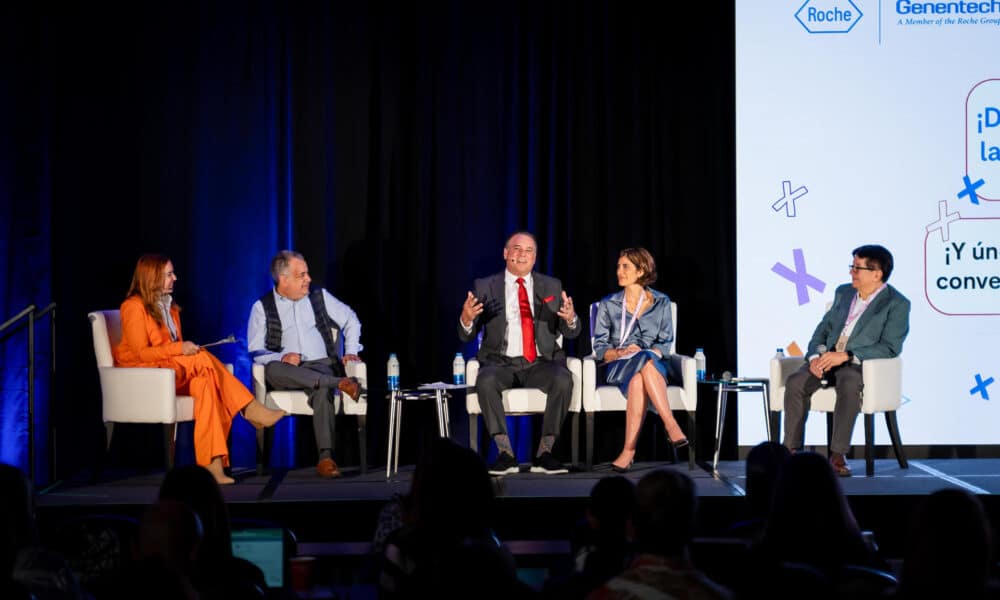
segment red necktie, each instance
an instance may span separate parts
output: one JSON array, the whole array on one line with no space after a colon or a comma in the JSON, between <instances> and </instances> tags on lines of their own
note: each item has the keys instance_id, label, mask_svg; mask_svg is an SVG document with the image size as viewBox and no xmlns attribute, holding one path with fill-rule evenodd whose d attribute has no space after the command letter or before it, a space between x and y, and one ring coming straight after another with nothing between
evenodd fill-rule
<instances>
[{"instance_id":1,"label":"red necktie","mask_svg":"<svg viewBox=\"0 0 1000 600\"><path fill-rule=\"evenodd\" d=\"M524 358L529 362L534 362L536 358L536 352L533 320L528 297L523 278L518 278L516 281L518 285L518 297L522 335L523 353Z\"/></svg>"}]
</instances>

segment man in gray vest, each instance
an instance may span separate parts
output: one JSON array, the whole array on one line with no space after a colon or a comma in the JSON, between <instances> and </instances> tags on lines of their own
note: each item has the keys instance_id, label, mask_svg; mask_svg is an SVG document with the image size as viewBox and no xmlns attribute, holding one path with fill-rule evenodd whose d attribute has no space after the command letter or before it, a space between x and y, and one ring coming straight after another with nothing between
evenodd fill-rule
<instances>
[{"instance_id":1,"label":"man in gray vest","mask_svg":"<svg viewBox=\"0 0 1000 600\"><path fill-rule=\"evenodd\" d=\"M283 250L273 257L270 271L276 286L253 305L248 325L248 349L254 362L265 365L265 377L268 388L276 390L305 390L309 395L309 402L314 412L313 425L319 456L317 472L321 478L339 477L341 473L332 455L334 436L335 410L332 393L336 388L355 399L360 395L360 387L356 379L346 377L344 367L338 354L334 328L344 339L344 362L359 361L361 324L353 310L321 287L310 291L311 278L304 257L298 252Z\"/></svg>"}]
</instances>

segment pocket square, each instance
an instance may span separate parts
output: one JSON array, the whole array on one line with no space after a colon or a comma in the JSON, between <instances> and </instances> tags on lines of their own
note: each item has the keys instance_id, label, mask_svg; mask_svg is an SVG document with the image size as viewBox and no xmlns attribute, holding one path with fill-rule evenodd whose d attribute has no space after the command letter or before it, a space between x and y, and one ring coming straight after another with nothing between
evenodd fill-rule
<instances>
[{"instance_id":1,"label":"pocket square","mask_svg":"<svg viewBox=\"0 0 1000 600\"><path fill-rule=\"evenodd\" d=\"M543 303L547 303L551 301L556 297L554 296L549 296L544 298L543 299Z\"/></svg>"}]
</instances>

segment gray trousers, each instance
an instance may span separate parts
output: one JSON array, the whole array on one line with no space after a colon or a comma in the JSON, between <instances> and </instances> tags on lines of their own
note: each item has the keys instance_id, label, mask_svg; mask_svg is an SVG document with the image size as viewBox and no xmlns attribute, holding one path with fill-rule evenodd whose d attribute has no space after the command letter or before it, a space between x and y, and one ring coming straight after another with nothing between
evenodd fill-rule
<instances>
[{"instance_id":1,"label":"gray trousers","mask_svg":"<svg viewBox=\"0 0 1000 600\"><path fill-rule=\"evenodd\" d=\"M507 434L506 417L502 401L502 391L517 387L538 388L546 394L546 406L543 418L542 435L550 435L558 437L569 408L573 385L572 375L567 368L564 360L551 361L540 358L533 363L529 363L522 357L506 359L505 363L492 363L481 366L476 382L476 389L485 424L491 437L501 434Z\"/></svg>"},{"instance_id":2,"label":"gray trousers","mask_svg":"<svg viewBox=\"0 0 1000 600\"><path fill-rule=\"evenodd\" d=\"M836 401L833 416L833 429L829 445L830 451L843 454L849 451L854 424L861 408L862 378L862 370L859 365L845 364L828 372L826 378L830 387L836 388ZM810 372L807 363L787 378L784 398L785 424L785 446L792 449L800 449L804 446L805 424L810 407L810 400L813 393L820 388L821 381Z\"/></svg>"},{"instance_id":3,"label":"gray trousers","mask_svg":"<svg viewBox=\"0 0 1000 600\"><path fill-rule=\"evenodd\" d=\"M265 380L271 390L303 390L310 396L308 401L314 412L313 419L313 427L317 450L321 453L325 450L332 452L335 436L335 408L332 394L340 378L336 378L331 359L326 358L318 360L302 362L298 366L278 361L272 361L265 366ZM333 387L319 385L322 379L332 383Z\"/></svg>"}]
</instances>

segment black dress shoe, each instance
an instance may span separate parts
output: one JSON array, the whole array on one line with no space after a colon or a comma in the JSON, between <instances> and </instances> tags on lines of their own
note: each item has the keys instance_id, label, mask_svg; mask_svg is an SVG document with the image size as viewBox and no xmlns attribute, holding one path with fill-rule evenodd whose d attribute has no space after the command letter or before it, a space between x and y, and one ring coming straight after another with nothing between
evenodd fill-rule
<instances>
[{"instance_id":1,"label":"black dress shoe","mask_svg":"<svg viewBox=\"0 0 1000 600\"><path fill-rule=\"evenodd\" d=\"M543 452L541 455L534 458L532 466L530 470L534 473L557 474L563 474L569 472L568 468L559 461L549 452Z\"/></svg>"},{"instance_id":2,"label":"black dress shoe","mask_svg":"<svg viewBox=\"0 0 1000 600\"><path fill-rule=\"evenodd\" d=\"M506 452L500 452L495 462L489 467L488 474L497 476L509 474L514 474L519 472L520 468L519 464L514 456Z\"/></svg>"},{"instance_id":3,"label":"black dress shoe","mask_svg":"<svg viewBox=\"0 0 1000 600\"><path fill-rule=\"evenodd\" d=\"M689 445L689 440L686 438L682 438L681 440L675 441L671 440L671 443L675 449L683 448Z\"/></svg>"}]
</instances>

